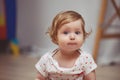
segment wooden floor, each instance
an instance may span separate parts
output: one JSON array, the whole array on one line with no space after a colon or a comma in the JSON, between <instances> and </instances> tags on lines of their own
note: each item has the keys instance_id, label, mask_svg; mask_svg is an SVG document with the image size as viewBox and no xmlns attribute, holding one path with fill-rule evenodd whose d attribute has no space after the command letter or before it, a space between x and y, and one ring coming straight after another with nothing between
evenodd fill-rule
<instances>
[{"instance_id":1,"label":"wooden floor","mask_svg":"<svg viewBox=\"0 0 120 80\"><path fill-rule=\"evenodd\" d=\"M35 64L38 60L39 59L35 57L25 56L21 55L23 56L16 57L9 55L0 55L0 80L35 80L36 75L36 71L34 66ZM118 66L98 66L97 70L96 71L97 80L120 80L120 66L116 65Z\"/></svg>"},{"instance_id":2,"label":"wooden floor","mask_svg":"<svg viewBox=\"0 0 120 80\"><path fill-rule=\"evenodd\" d=\"M35 58L30 57L26 56L22 56L16 57L12 56L8 55L10 56L6 55L1 55L0 58L0 80L34 80L36 75L36 69L35 71L34 65L37 61L37 59Z\"/></svg>"}]
</instances>

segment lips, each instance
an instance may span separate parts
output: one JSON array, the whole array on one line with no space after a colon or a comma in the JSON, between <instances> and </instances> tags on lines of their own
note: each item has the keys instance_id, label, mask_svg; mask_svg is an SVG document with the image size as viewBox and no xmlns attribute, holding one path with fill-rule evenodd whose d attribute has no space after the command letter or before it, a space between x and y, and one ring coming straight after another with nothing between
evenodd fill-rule
<instances>
[{"instance_id":1,"label":"lips","mask_svg":"<svg viewBox=\"0 0 120 80\"><path fill-rule=\"evenodd\" d=\"M77 45L77 43L68 43L68 45Z\"/></svg>"}]
</instances>

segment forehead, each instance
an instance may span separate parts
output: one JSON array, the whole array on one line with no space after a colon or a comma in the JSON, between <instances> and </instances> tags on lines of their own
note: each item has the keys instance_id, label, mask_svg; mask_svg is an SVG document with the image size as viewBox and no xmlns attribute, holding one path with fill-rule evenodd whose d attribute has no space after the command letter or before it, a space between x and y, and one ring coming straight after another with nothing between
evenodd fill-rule
<instances>
[{"instance_id":1,"label":"forehead","mask_svg":"<svg viewBox=\"0 0 120 80\"><path fill-rule=\"evenodd\" d=\"M82 20L75 20L77 21L70 22L63 25L62 25L60 29L77 29L82 30L82 23L83 25Z\"/></svg>"}]
</instances>

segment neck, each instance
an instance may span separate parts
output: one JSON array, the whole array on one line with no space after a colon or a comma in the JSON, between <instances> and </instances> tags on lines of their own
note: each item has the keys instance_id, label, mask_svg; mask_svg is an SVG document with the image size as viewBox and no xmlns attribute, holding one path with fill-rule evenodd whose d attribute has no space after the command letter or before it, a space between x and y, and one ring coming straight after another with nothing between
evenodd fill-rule
<instances>
[{"instance_id":1,"label":"neck","mask_svg":"<svg viewBox=\"0 0 120 80\"><path fill-rule=\"evenodd\" d=\"M73 58L78 56L79 54L77 50L73 51L68 51L60 50L59 52L61 57L67 59Z\"/></svg>"}]
</instances>

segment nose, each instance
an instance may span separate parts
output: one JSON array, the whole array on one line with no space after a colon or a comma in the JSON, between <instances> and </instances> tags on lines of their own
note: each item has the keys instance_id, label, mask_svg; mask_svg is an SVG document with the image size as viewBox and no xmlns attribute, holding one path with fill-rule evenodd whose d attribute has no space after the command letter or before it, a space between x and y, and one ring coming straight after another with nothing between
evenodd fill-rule
<instances>
[{"instance_id":1,"label":"nose","mask_svg":"<svg viewBox=\"0 0 120 80\"><path fill-rule=\"evenodd\" d=\"M70 37L70 40L75 40L75 34L71 33L69 37Z\"/></svg>"}]
</instances>

